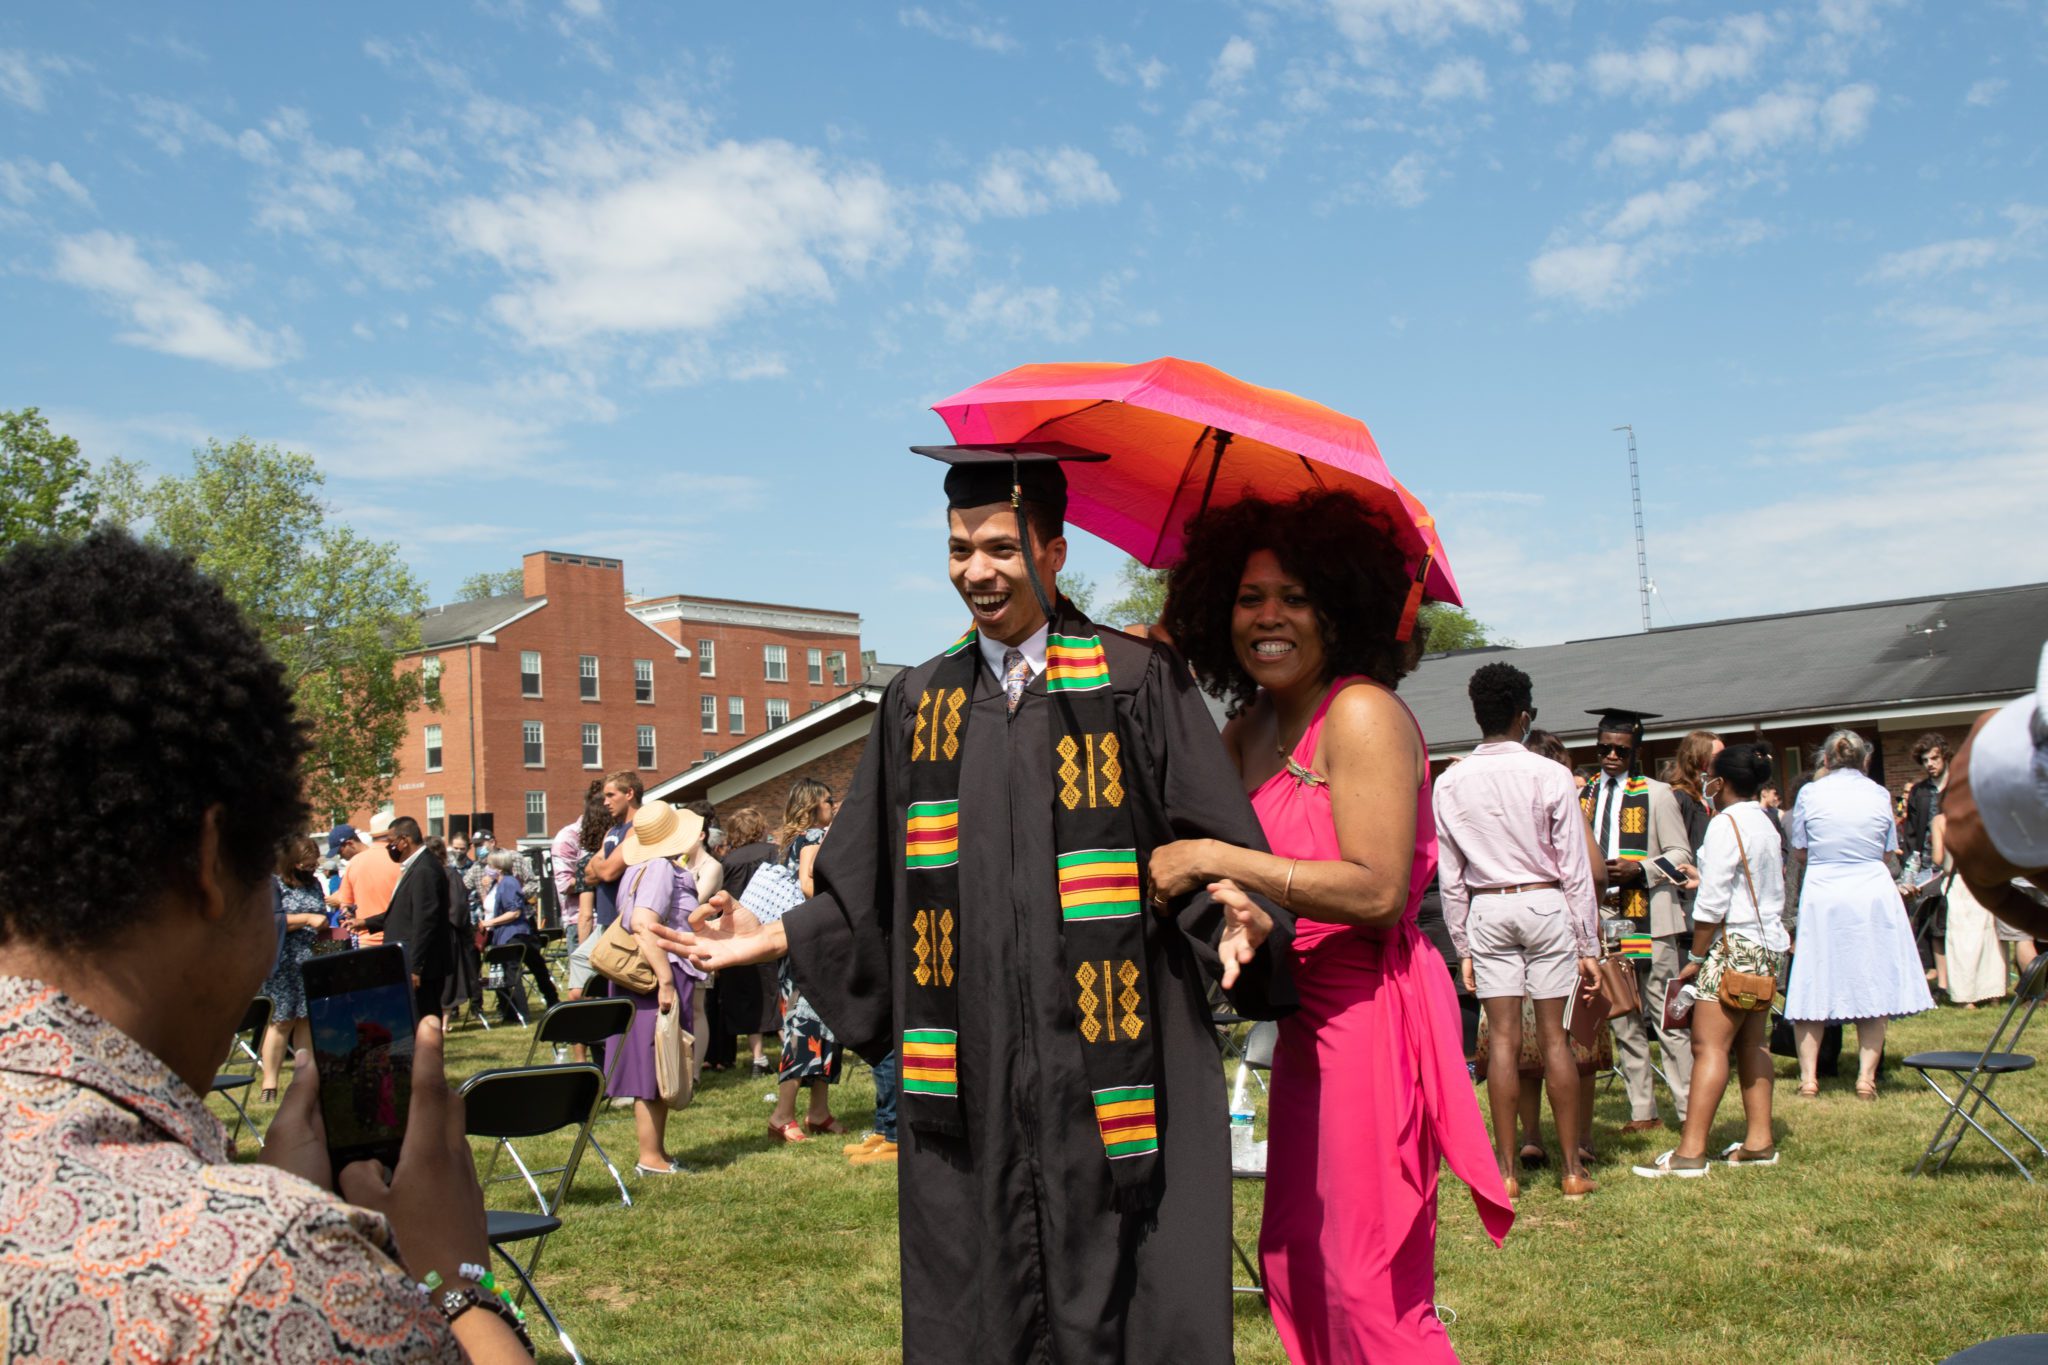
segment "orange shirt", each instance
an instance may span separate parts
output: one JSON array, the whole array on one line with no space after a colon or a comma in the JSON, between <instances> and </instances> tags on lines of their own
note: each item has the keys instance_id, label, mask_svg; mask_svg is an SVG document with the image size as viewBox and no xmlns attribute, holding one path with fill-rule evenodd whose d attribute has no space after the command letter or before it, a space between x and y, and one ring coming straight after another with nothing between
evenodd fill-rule
<instances>
[{"instance_id":1,"label":"orange shirt","mask_svg":"<svg viewBox=\"0 0 2048 1365\"><path fill-rule=\"evenodd\" d=\"M402 872L402 865L391 860L384 844L375 844L345 864L339 894L343 903L355 906L356 923L386 913ZM360 945L364 947L378 946L384 941L382 932L365 932L360 935Z\"/></svg>"}]
</instances>

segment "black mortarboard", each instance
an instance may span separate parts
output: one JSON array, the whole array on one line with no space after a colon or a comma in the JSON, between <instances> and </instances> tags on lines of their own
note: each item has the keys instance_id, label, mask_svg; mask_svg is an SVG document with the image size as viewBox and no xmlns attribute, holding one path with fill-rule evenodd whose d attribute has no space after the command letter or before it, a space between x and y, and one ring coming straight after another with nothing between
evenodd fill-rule
<instances>
[{"instance_id":1,"label":"black mortarboard","mask_svg":"<svg viewBox=\"0 0 2048 1365\"><path fill-rule=\"evenodd\" d=\"M949 465L944 485L949 508L960 509L1006 502L1019 512L1019 532L1024 542L1027 577L1048 621L1055 615L1053 600L1040 580L1030 554L1031 521L1022 515L1020 502L1029 501L1048 508L1055 520L1064 521L1067 503L1067 480L1062 465L1069 462L1103 462L1108 455L1056 442L1013 443L910 447L911 451Z\"/></svg>"},{"instance_id":2,"label":"black mortarboard","mask_svg":"<svg viewBox=\"0 0 2048 1365\"><path fill-rule=\"evenodd\" d=\"M1067 462L1100 462L1108 456L1055 442L911 447L912 451L949 465L944 484L949 508L967 508L1017 500L1030 501L1048 507L1063 521L1067 500L1067 479L1062 465Z\"/></svg>"},{"instance_id":3,"label":"black mortarboard","mask_svg":"<svg viewBox=\"0 0 2048 1365\"><path fill-rule=\"evenodd\" d=\"M1643 723L1649 720L1660 718L1660 713L1647 713L1623 707L1608 706L1588 709L1588 714L1599 718L1599 730L1604 731L1627 731L1640 736L1644 727Z\"/></svg>"}]
</instances>

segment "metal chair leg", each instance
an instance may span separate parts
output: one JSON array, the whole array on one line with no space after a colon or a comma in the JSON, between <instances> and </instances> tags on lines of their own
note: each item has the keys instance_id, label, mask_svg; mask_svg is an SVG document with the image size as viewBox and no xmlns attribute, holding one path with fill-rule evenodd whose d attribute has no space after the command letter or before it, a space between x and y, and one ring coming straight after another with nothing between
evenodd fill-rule
<instances>
[{"instance_id":1,"label":"metal chair leg","mask_svg":"<svg viewBox=\"0 0 2048 1365\"><path fill-rule=\"evenodd\" d=\"M545 1299L533 1284L527 1268L522 1266L501 1246L493 1248L494 1252L509 1265L522 1284L521 1299L531 1297L546 1319L564 1350L577 1365L588 1365L583 1357ZM536 1247L533 1260L537 1263L540 1247Z\"/></svg>"},{"instance_id":2,"label":"metal chair leg","mask_svg":"<svg viewBox=\"0 0 2048 1365\"><path fill-rule=\"evenodd\" d=\"M553 1216L553 1212L530 1171L516 1150L508 1140L500 1139L501 1144L509 1155L535 1196L540 1212L545 1216Z\"/></svg>"},{"instance_id":3,"label":"metal chair leg","mask_svg":"<svg viewBox=\"0 0 2048 1365\"><path fill-rule=\"evenodd\" d=\"M633 1207L633 1201L620 1172L610 1159L593 1133L589 1138L589 1144L596 1152L617 1185L623 1204L627 1207Z\"/></svg>"},{"instance_id":4,"label":"metal chair leg","mask_svg":"<svg viewBox=\"0 0 2048 1365\"><path fill-rule=\"evenodd\" d=\"M1233 1250L1239 1263L1243 1266L1251 1281L1250 1285L1233 1285L1233 1293L1255 1295L1264 1298L1266 1291L1256 1266L1248 1256L1241 1243L1233 1236Z\"/></svg>"}]
</instances>

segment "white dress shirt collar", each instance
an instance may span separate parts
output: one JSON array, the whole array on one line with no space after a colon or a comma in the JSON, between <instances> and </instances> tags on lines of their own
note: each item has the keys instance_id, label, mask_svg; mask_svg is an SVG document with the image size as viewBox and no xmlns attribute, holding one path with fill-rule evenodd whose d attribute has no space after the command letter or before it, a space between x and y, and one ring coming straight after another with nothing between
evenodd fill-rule
<instances>
[{"instance_id":1,"label":"white dress shirt collar","mask_svg":"<svg viewBox=\"0 0 2048 1365\"><path fill-rule=\"evenodd\" d=\"M1021 651L1030 667L1034 680L1045 671L1049 629L1048 622L1017 646L1008 646L986 635L976 635L979 647L989 669L1000 684L1004 679L1004 658L1008 650L1014 647Z\"/></svg>"}]
</instances>

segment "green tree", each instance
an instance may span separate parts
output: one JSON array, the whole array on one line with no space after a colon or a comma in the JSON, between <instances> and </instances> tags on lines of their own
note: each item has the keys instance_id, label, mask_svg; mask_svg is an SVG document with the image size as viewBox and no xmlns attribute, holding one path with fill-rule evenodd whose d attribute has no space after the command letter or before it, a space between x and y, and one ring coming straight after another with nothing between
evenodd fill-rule
<instances>
[{"instance_id":1,"label":"green tree","mask_svg":"<svg viewBox=\"0 0 2048 1365\"><path fill-rule=\"evenodd\" d=\"M1092 615L1092 607L1096 593L1096 585L1089 577L1076 571L1066 570L1058 574L1056 586L1058 593L1068 598L1083 615Z\"/></svg>"},{"instance_id":2,"label":"green tree","mask_svg":"<svg viewBox=\"0 0 2048 1365\"><path fill-rule=\"evenodd\" d=\"M1164 611L1169 570L1148 568L1135 559L1127 559L1120 572L1119 584L1122 595L1105 609L1104 623L1119 627L1140 624L1149 625L1158 622Z\"/></svg>"},{"instance_id":3,"label":"green tree","mask_svg":"<svg viewBox=\"0 0 2048 1365\"><path fill-rule=\"evenodd\" d=\"M475 573L464 579L457 590L457 601L468 601L524 593L524 569L516 566L503 571Z\"/></svg>"},{"instance_id":4,"label":"green tree","mask_svg":"<svg viewBox=\"0 0 2048 1365\"><path fill-rule=\"evenodd\" d=\"M284 666L313 745L305 763L307 797L318 815L337 817L378 804L390 790L392 755L407 731L407 712L424 701L421 673L396 668L401 655L419 646L418 614L426 604L425 593L392 544L368 540L330 519L321 491L324 480L311 458L243 438L194 450L193 473L142 484L131 467L113 473L133 484L130 494L109 499L118 518L156 542L186 553L241 607Z\"/></svg>"},{"instance_id":5,"label":"green tree","mask_svg":"<svg viewBox=\"0 0 2048 1365\"><path fill-rule=\"evenodd\" d=\"M1419 622L1423 628L1426 652L1437 653L1478 648L1489 645L1511 645L1512 641L1502 638L1491 638L1487 627L1463 609L1443 603L1425 603L1419 612Z\"/></svg>"},{"instance_id":6,"label":"green tree","mask_svg":"<svg viewBox=\"0 0 2048 1365\"><path fill-rule=\"evenodd\" d=\"M79 535L90 527L98 513L98 499L90 468L73 438L53 433L37 408L29 407L18 412L0 411L0 550L23 541L45 537Z\"/></svg>"}]
</instances>

